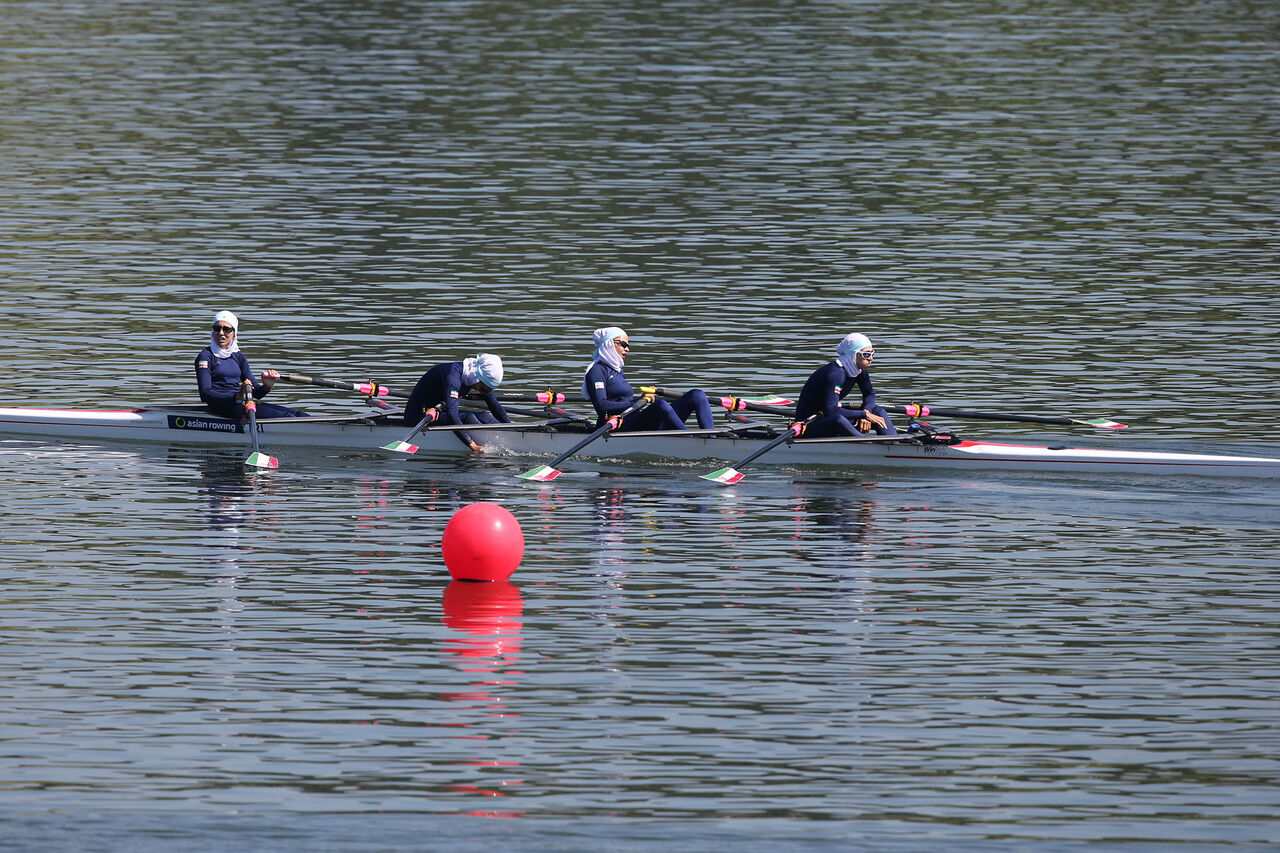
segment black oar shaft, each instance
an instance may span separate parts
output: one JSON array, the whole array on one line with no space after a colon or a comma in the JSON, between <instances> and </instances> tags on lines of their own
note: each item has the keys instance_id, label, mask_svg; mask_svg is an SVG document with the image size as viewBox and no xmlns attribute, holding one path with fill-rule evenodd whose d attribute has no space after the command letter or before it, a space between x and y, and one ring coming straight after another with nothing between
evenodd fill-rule
<instances>
[{"instance_id":1,"label":"black oar shaft","mask_svg":"<svg viewBox=\"0 0 1280 853\"><path fill-rule=\"evenodd\" d=\"M600 436L621 425L622 421L629 415L642 409L648 405L649 400L644 400L633 405L619 414L611 417L603 424L579 442L547 464L546 467L554 468Z\"/></svg>"},{"instance_id":2,"label":"black oar shaft","mask_svg":"<svg viewBox=\"0 0 1280 853\"><path fill-rule=\"evenodd\" d=\"M256 421L256 405L251 398L246 400L246 409L248 420L248 428L250 433L251 447L252 453L256 456L259 452L259 444L257 436Z\"/></svg>"},{"instance_id":3,"label":"black oar shaft","mask_svg":"<svg viewBox=\"0 0 1280 853\"><path fill-rule=\"evenodd\" d=\"M296 373L281 373L279 378L291 382L316 386L357 392L371 397L388 396L407 398L409 395L374 382L360 383L317 377Z\"/></svg>"},{"instance_id":4,"label":"black oar shaft","mask_svg":"<svg viewBox=\"0 0 1280 853\"><path fill-rule=\"evenodd\" d=\"M709 399L717 401L723 406L732 410L742 409L777 415L788 415L793 408L789 406L763 404L730 395L707 393ZM669 389L657 388L656 393L668 399L678 399L686 393ZM732 406L726 405L725 400L732 400Z\"/></svg>"},{"instance_id":5,"label":"black oar shaft","mask_svg":"<svg viewBox=\"0 0 1280 853\"><path fill-rule=\"evenodd\" d=\"M773 439L740 461L730 467L737 469L745 466L782 443L790 441L801 434L808 425L821 415L816 414L804 420L792 424L784 433Z\"/></svg>"},{"instance_id":6,"label":"black oar shaft","mask_svg":"<svg viewBox=\"0 0 1280 853\"><path fill-rule=\"evenodd\" d=\"M1034 423L1058 425L1071 425L1077 423L1072 418L973 411L955 409L935 408L930 406L926 408L928 415L984 420ZM882 406L887 412L919 416L918 406ZM858 408L849 404L845 404L844 408Z\"/></svg>"}]
</instances>

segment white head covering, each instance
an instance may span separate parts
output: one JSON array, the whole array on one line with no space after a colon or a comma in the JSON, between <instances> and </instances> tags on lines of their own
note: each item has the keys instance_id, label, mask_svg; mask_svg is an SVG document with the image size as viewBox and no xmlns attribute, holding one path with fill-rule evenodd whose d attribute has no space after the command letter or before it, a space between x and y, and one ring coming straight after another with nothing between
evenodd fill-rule
<instances>
[{"instance_id":1,"label":"white head covering","mask_svg":"<svg viewBox=\"0 0 1280 853\"><path fill-rule=\"evenodd\" d=\"M873 347L870 341L865 335L858 333L850 333L836 347L837 360L850 378L856 377L862 370L856 366L856 356L858 352Z\"/></svg>"},{"instance_id":2,"label":"white head covering","mask_svg":"<svg viewBox=\"0 0 1280 853\"><path fill-rule=\"evenodd\" d=\"M622 357L612 343L618 337L629 337L625 331L619 327L606 327L593 331L593 342L596 348L593 357L593 361L600 361L612 368L619 371L623 369L624 362Z\"/></svg>"},{"instance_id":3,"label":"white head covering","mask_svg":"<svg viewBox=\"0 0 1280 853\"><path fill-rule=\"evenodd\" d=\"M473 385L480 381L491 390L499 387L503 378L503 366L501 360L497 355L483 353L473 358L464 358L462 368L463 380L466 385Z\"/></svg>"},{"instance_id":4,"label":"white head covering","mask_svg":"<svg viewBox=\"0 0 1280 853\"><path fill-rule=\"evenodd\" d=\"M211 350L216 357L226 358L239 351L238 340L238 318L231 311L223 310L216 313L213 319L213 325L223 323L232 327L236 332L227 347L223 348L211 331Z\"/></svg>"}]
</instances>

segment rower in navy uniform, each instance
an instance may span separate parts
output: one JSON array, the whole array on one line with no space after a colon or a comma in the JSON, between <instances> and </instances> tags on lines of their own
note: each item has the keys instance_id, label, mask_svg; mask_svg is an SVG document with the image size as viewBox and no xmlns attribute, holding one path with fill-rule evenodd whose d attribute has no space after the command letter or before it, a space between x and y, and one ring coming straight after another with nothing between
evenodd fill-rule
<instances>
[{"instance_id":1,"label":"rower in navy uniform","mask_svg":"<svg viewBox=\"0 0 1280 853\"><path fill-rule=\"evenodd\" d=\"M280 374L274 368L263 371L259 380L255 379L247 360L238 346L238 318L232 312L224 310L216 313L212 324L211 344L200 352L195 361L196 378L200 398L215 415L239 420L244 414L242 401L244 393L249 393L258 401L270 391ZM256 418L307 417L308 413L276 404L259 402L256 407Z\"/></svg>"},{"instance_id":2,"label":"rower in navy uniform","mask_svg":"<svg viewBox=\"0 0 1280 853\"><path fill-rule=\"evenodd\" d=\"M603 425L607 419L623 412L644 398L649 401L646 407L627 416L617 431L668 430L683 430L690 414L696 413L699 427L705 429L714 428L714 419L705 393L700 389L692 389L673 402L658 399L652 394L637 395L623 373L624 361L630 350L629 335L620 327L606 327L593 332L594 357L585 374L582 389L584 395L592 404L598 415L597 427Z\"/></svg>"},{"instance_id":3,"label":"rower in navy uniform","mask_svg":"<svg viewBox=\"0 0 1280 853\"><path fill-rule=\"evenodd\" d=\"M823 415L808 425L804 437L860 436L872 431L881 435L896 435L897 431L884 408L876 404L876 395L868 373L874 357L874 349L866 335L853 333L846 336L836 347L836 358L812 373L804 385L796 405L795 418L799 422L817 414ZM840 403L855 387L861 392L861 409L844 409Z\"/></svg>"},{"instance_id":4,"label":"rower in navy uniform","mask_svg":"<svg viewBox=\"0 0 1280 853\"><path fill-rule=\"evenodd\" d=\"M503 379L503 364L497 355L484 353L458 362L448 362L436 365L425 372L415 385L405 406L403 419L406 426L416 426L423 418L427 409L443 406L438 423L444 425L510 423L510 418L494 393ZM479 394L489 411L485 412L462 411L458 401L469 393ZM482 447L467 431L458 431L454 434L473 451L481 451Z\"/></svg>"}]
</instances>

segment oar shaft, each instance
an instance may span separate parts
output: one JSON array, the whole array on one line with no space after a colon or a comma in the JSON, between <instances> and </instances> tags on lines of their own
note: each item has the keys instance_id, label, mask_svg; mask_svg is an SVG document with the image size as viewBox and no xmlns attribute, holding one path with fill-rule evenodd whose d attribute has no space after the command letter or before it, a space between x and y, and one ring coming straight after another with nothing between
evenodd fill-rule
<instances>
[{"instance_id":1,"label":"oar shaft","mask_svg":"<svg viewBox=\"0 0 1280 853\"><path fill-rule=\"evenodd\" d=\"M256 403L252 397L247 397L244 404L246 410L248 422L248 427L250 435L252 453L256 456L259 452L259 444L257 436L256 421Z\"/></svg>"},{"instance_id":2,"label":"oar shaft","mask_svg":"<svg viewBox=\"0 0 1280 853\"><path fill-rule=\"evenodd\" d=\"M353 383L348 381L314 377L308 375L295 373L281 373L279 378L291 382L329 388L352 391L372 397L391 396L406 398L410 395L373 382L363 383Z\"/></svg>"},{"instance_id":3,"label":"oar shaft","mask_svg":"<svg viewBox=\"0 0 1280 853\"><path fill-rule=\"evenodd\" d=\"M1070 425L1079 422L1071 418L1061 417L971 411L955 409L937 408L915 405L907 406L882 406L885 410L892 413L907 414L913 417L935 416L998 421L1021 422L1060 425ZM844 408L859 408L851 404L842 404Z\"/></svg>"},{"instance_id":4,"label":"oar shaft","mask_svg":"<svg viewBox=\"0 0 1280 853\"><path fill-rule=\"evenodd\" d=\"M648 400L643 401L630 407L621 413L612 417L582 440L547 464L548 468L554 468L568 458L603 434L617 428L627 416L643 408L648 405Z\"/></svg>"},{"instance_id":5,"label":"oar shaft","mask_svg":"<svg viewBox=\"0 0 1280 853\"><path fill-rule=\"evenodd\" d=\"M708 399L713 403L731 411L747 410L778 415L789 415L792 409L791 401L781 402L774 404L766 404L736 396L707 392ZM678 399L683 396L685 392L668 389L658 388L655 393L668 399Z\"/></svg>"},{"instance_id":6,"label":"oar shaft","mask_svg":"<svg viewBox=\"0 0 1280 853\"><path fill-rule=\"evenodd\" d=\"M256 409L256 403L250 390L246 384L241 400L245 410L251 445L251 454L244 462L255 467L273 469L278 467L278 460L260 452L257 434Z\"/></svg>"},{"instance_id":7,"label":"oar shaft","mask_svg":"<svg viewBox=\"0 0 1280 853\"><path fill-rule=\"evenodd\" d=\"M784 433L773 439L747 457L731 466L736 469L740 469L782 443L790 441L804 432L805 428L820 415L813 415L803 421L793 423Z\"/></svg>"}]
</instances>

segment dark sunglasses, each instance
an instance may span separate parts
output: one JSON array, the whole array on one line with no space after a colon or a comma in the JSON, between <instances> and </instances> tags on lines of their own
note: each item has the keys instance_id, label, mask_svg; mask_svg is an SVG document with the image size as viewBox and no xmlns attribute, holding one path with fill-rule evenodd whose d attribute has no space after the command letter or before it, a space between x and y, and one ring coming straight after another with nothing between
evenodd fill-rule
<instances>
[{"instance_id":1,"label":"dark sunglasses","mask_svg":"<svg viewBox=\"0 0 1280 853\"><path fill-rule=\"evenodd\" d=\"M212 330L214 334L231 334L235 331L231 326L214 326Z\"/></svg>"},{"instance_id":2,"label":"dark sunglasses","mask_svg":"<svg viewBox=\"0 0 1280 853\"><path fill-rule=\"evenodd\" d=\"M616 344L621 347L628 350L631 348L629 342L621 340L615 340Z\"/></svg>"}]
</instances>

